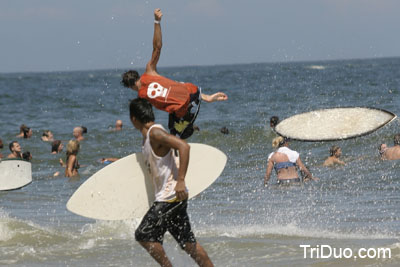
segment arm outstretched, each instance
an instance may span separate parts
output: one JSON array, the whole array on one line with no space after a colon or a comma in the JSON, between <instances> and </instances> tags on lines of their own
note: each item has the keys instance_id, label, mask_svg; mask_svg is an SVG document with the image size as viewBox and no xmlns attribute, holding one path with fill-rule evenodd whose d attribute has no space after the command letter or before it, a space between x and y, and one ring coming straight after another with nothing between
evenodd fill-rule
<instances>
[{"instance_id":1,"label":"arm outstretched","mask_svg":"<svg viewBox=\"0 0 400 267\"><path fill-rule=\"evenodd\" d=\"M161 9L157 8L159 9L155 9L154 14L155 17L154 26L153 44L153 48L152 55L150 60L147 64L145 73L150 74L157 74L157 70L156 67L160 57L162 45L162 35L160 23L161 22L162 14Z\"/></svg>"}]
</instances>

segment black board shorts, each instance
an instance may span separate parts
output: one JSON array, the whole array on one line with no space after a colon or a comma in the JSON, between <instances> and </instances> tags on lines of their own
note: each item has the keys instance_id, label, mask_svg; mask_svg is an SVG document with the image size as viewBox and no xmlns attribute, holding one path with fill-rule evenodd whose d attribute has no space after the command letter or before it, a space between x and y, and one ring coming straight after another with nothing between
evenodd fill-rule
<instances>
[{"instance_id":1,"label":"black board shorts","mask_svg":"<svg viewBox=\"0 0 400 267\"><path fill-rule=\"evenodd\" d=\"M177 136L181 139L186 139L190 137L194 132L194 123L200 110L201 98L201 88L194 94L190 94L190 102L187 113L181 118L178 118L175 113L169 114L168 128L169 128L171 134Z\"/></svg>"},{"instance_id":2,"label":"black board shorts","mask_svg":"<svg viewBox=\"0 0 400 267\"><path fill-rule=\"evenodd\" d=\"M178 243L183 250L186 243L196 243L196 240L191 228L187 211L187 200L180 202L175 202L171 203L167 202L154 202L142 220L139 226L135 232L135 239L140 242L157 242L162 244L165 232L169 231L170 233Z\"/></svg>"}]
</instances>

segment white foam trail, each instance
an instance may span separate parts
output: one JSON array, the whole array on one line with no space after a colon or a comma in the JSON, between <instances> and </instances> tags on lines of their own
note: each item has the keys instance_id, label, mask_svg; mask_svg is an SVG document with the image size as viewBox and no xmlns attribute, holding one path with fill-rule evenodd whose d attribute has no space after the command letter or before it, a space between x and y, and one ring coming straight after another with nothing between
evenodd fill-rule
<instances>
[{"instance_id":1,"label":"white foam trail","mask_svg":"<svg viewBox=\"0 0 400 267\"><path fill-rule=\"evenodd\" d=\"M79 244L79 249L84 249L88 250L93 248L93 246L94 248L96 244L96 240L94 239L90 239L88 240L84 243L80 245Z\"/></svg>"},{"instance_id":2,"label":"white foam trail","mask_svg":"<svg viewBox=\"0 0 400 267\"><path fill-rule=\"evenodd\" d=\"M394 252L394 254L392 254L392 259L393 258L400 259L400 243L396 242L398 243L395 243L389 246L390 250L391 248L392 253Z\"/></svg>"},{"instance_id":3,"label":"white foam trail","mask_svg":"<svg viewBox=\"0 0 400 267\"><path fill-rule=\"evenodd\" d=\"M323 70L327 67L320 65L312 65L307 68L318 70Z\"/></svg>"},{"instance_id":4,"label":"white foam trail","mask_svg":"<svg viewBox=\"0 0 400 267\"><path fill-rule=\"evenodd\" d=\"M0 221L0 241L5 242L3 241L7 241L13 238L15 234L8 226L8 222L4 222L1 218Z\"/></svg>"},{"instance_id":5,"label":"white foam trail","mask_svg":"<svg viewBox=\"0 0 400 267\"><path fill-rule=\"evenodd\" d=\"M0 209L0 241L7 241L11 239L12 239L15 234L8 226L10 219L7 213Z\"/></svg>"},{"instance_id":6,"label":"white foam trail","mask_svg":"<svg viewBox=\"0 0 400 267\"><path fill-rule=\"evenodd\" d=\"M262 237L268 235L277 235L291 237L323 238L326 239L356 239L360 240L367 239L396 239L400 238L391 234L377 233L375 234L358 232L348 233L343 233L321 229L317 229L314 227L310 229L303 229L294 224L289 224L287 225L260 225L238 226L216 226L200 229L196 229L196 233L206 236L221 236L237 238L252 236Z\"/></svg>"},{"instance_id":7,"label":"white foam trail","mask_svg":"<svg viewBox=\"0 0 400 267\"><path fill-rule=\"evenodd\" d=\"M91 236L104 238L109 239L115 238L122 239L133 239L135 230L141 221L141 219L130 219L132 220L116 221L105 221L99 220L94 223L86 224L81 228L81 234L87 236L91 237Z\"/></svg>"}]
</instances>

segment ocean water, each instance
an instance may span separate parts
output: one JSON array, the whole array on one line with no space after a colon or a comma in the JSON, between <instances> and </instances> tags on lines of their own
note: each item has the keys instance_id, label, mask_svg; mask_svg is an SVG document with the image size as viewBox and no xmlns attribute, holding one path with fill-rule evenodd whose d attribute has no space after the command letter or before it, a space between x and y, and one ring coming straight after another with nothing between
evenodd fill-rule
<instances>
[{"instance_id":1,"label":"ocean water","mask_svg":"<svg viewBox=\"0 0 400 267\"><path fill-rule=\"evenodd\" d=\"M200 195L190 201L188 210L197 240L203 245L216 266L326 266L400 266L400 161L379 161L377 146L381 143L393 144L393 135L400 132L398 119L368 136L336 142L291 142L290 147L298 151L302 160L320 181L292 187L262 187L268 155L272 151L271 142L275 135L269 128L269 116L277 115L282 119L298 113L327 107L368 106L385 109L400 115L400 58L380 59L190 67L159 68L160 73L175 80L192 82L201 86L205 93L222 91L228 94L229 101L203 105L196 124L201 128L188 141L213 145L228 155L227 167L216 182ZM18 139L23 149L32 153L33 183L19 190L0 192L0 265L21 266L158 266L134 239L134 232L139 220L113 221L97 221L78 216L66 210L65 205L71 195L89 177L104 166L98 161L103 157L121 157L140 151L141 136L129 122L128 101L136 97L136 93L119 85L122 70L0 74L0 137L6 145L0 152L8 156L8 143L14 140L22 122L32 128L34 133L32 139ZM73 127L81 125L88 127L78 158L81 165L79 179L53 178L53 172L65 170L57 164L60 157L65 160L65 154L50 155L50 144L40 140L42 132L49 129L65 144L72 136ZM335 257L321 258L304 251L303 244L318 249L324 246L351 251L355 254L360 248L371 249L385 248L390 250L392 257L370 259ZM164 246L174 266L195 266L191 258L181 251L171 236L166 235ZM321 166L332 145L341 145L346 166L329 168ZM124 129L120 133L108 130L118 118L124 121ZM167 125L167 114L156 110L156 122ZM221 134L219 129L225 126L230 130L228 135ZM272 182L276 181L276 175L272 174Z\"/></svg>"}]
</instances>

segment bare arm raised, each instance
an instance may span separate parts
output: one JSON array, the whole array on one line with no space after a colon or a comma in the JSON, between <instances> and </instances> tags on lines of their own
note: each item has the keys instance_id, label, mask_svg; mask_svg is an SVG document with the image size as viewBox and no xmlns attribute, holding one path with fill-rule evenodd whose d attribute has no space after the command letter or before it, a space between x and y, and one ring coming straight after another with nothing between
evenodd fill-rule
<instances>
[{"instance_id":1,"label":"bare arm raised","mask_svg":"<svg viewBox=\"0 0 400 267\"><path fill-rule=\"evenodd\" d=\"M160 23L161 22L162 14L161 9L158 8L154 10L154 15L155 19L154 24L153 47L152 55L150 61L147 63L145 73L152 75L158 75L156 67L160 57L162 45L162 35Z\"/></svg>"}]
</instances>

